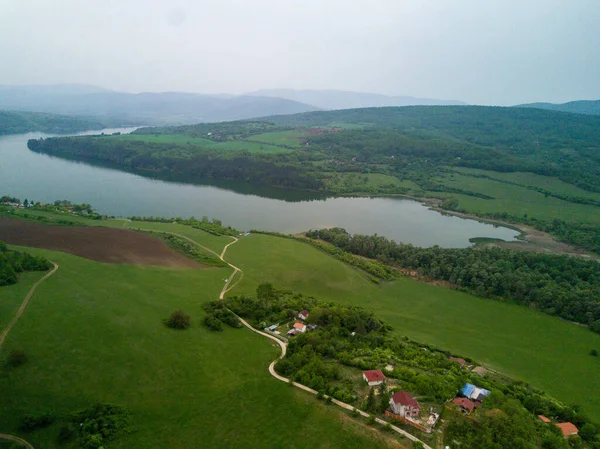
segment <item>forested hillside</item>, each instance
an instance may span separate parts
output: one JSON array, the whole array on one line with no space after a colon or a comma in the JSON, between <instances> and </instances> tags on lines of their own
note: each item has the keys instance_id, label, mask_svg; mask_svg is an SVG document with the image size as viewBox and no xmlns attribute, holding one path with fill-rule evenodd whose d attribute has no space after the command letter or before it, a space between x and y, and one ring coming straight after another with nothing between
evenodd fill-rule
<instances>
[{"instance_id":1,"label":"forested hillside","mask_svg":"<svg viewBox=\"0 0 600 449\"><path fill-rule=\"evenodd\" d=\"M573 113L593 115L600 115L600 100L581 100L579 101L574 101L560 104L548 103L533 103L520 105L517 107L522 107L543 109Z\"/></svg>"},{"instance_id":2,"label":"forested hillside","mask_svg":"<svg viewBox=\"0 0 600 449\"><path fill-rule=\"evenodd\" d=\"M15 111L0 111L0 135L17 134L36 131L55 134L77 132L87 130L99 130L115 124L114 122L108 121L103 121L90 117L69 116L63 115L42 113Z\"/></svg>"}]
</instances>

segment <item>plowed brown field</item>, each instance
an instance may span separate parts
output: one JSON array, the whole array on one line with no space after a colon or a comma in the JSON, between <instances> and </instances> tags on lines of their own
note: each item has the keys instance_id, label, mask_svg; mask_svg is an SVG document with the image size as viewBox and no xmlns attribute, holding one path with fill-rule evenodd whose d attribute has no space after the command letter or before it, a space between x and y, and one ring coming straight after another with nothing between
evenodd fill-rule
<instances>
[{"instance_id":1,"label":"plowed brown field","mask_svg":"<svg viewBox=\"0 0 600 449\"><path fill-rule=\"evenodd\" d=\"M204 266L172 250L162 241L149 235L129 230L95 227L48 226L14 219L0 217L0 240L10 244L54 250L72 254L100 262L175 267L191 267L200 268Z\"/></svg>"}]
</instances>

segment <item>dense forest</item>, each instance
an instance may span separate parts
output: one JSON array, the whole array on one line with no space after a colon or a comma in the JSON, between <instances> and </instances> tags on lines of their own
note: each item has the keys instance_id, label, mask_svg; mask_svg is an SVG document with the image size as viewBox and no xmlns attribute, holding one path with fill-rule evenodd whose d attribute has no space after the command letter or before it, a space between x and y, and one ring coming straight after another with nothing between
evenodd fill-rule
<instances>
[{"instance_id":1,"label":"dense forest","mask_svg":"<svg viewBox=\"0 0 600 449\"><path fill-rule=\"evenodd\" d=\"M360 393L363 387L357 383L344 366L358 370L381 369L391 363L393 370L386 370L386 377L401 385L401 389L418 395L420 403L446 404L467 381L493 392L484 402L482 408L467 418L449 408L444 412L444 420L449 423L444 438L446 442L459 441L462 447L473 449L504 447L530 449L541 448L565 449L576 443L581 447L598 447L598 427L573 407L562 404L529 385L493 375L482 378L452 361L449 353L430 345L425 346L395 335L391 327L367 310L357 307L325 302L291 291L276 290L271 284L260 284L254 296L238 296L208 303L205 308L210 317L206 325L216 330L222 329L222 323L238 328L239 324L230 310L259 328L272 323L293 323L300 310L311 311L305 323L317 326L313 330L296 336L289 340L286 356L275 366L280 374L374 415L381 415L388 409L390 396L395 390L384 384L375 395L372 389L366 398ZM586 430L579 439L566 441L555 426L538 424L534 417L540 414L554 417L560 421L569 421Z\"/></svg>"},{"instance_id":2,"label":"dense forest","mask_svg":"<svg viewBox=\"0 0 600 449\"><path fill-rule=\"evenodd\" d=\"M78 132L88 130L99 130L115 124L114 123L101 121L92 117L68 116L55 114L15 111L0 111L0 135L18 134L36 131L55 134Z\"/></svg>"},{"instance_id":3,"label":"dense forest","mask_svg":"<svg viewBox=\"0 0 600 449\"><path fill-rule=\"evenodd\" d=\"M469 291L479 296L517 302L521 304L538 308L546 313L588 325L594 331L600 333L600 265L596 261L566 256L512 251L498 248L480 248L444 249L439 247L421 248L394 242L380 236L351 235L339 228L308 231L307 237L326 241L343 250L358 255L379 260L419 274L427 278L446 281L453 287Z\"/></svg>"},{"instance_id":4,"label":"dense forest","mask_svg":"<svg viewBox=\"0 0 600 449\"><path fill-rule=\"evenodd\" d=\"M0 287L18 282L18 274L25 271L45 271L52 268L52 263L46 259L40 256L33 256L27 253L9 250L4 242L0 241Z\"/></svg>"}]
</instances>

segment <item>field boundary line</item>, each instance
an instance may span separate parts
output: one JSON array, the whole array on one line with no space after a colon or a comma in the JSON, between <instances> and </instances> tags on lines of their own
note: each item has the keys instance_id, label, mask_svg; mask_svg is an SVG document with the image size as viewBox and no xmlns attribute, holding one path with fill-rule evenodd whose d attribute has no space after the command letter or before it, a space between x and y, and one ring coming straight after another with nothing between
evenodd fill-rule
<instances>
[{"instance_id":1,"label":"field boundary line","mask_svg":"<svg viewBox=\"0 0 600 449\"><path fill-rule=\"evenodd\" d=\"M55 273L59 267L59 265L53 262L50 262L55 266L51 271L47 273L32 286L18 310L13 318L5 329L0 336L0 348L1 348L8 334L12 328L17 322L28 304L33 294L36 290L39 285Z\"/></svg>"},{"instance_id":2,"label":"field boundary line","mask_svg":"<svg viewBox=\"0 0 600 449\"><path fill-rule=\"evenodd\" d=\"M3 440L8 440L17 442L27 447L27 449L34 449L34 446L30 444L30 443L23 439L13 435L5 434L0 433L0 440L5 439Z\"/></svg>"},{"instance_id":3,"label":"field boundary line","mask_svg":"<svg viewBox=\"0 0 600 449\"><path fill-rule=\"evenodd\" d=\"M253 332L270 339L276 342L281 347L281 353L276 359L272 361L268 368L269 373L278 380L294 386L298 388L314 395L319 395L318 391L299 383L292 381L288 378L279 375L275 370L275 366L278 361L285 357L287 350L287 343L271 335L257 329L252 326L246 321L229 309L227 309L237 317L244 326ZM376 422L383 425L390 424L392 430L414 442L419 442L423 445L424 449L434 449L415 436L392 424L380 418L375 418ZM331 402L344 409L354 412L355 410L362 416L367 418L371 415L363 411L357 409L351 405L338 400L327 395L322 395L326 399L331 399ZM220 258L234 268L234 273L229 277L228 284L238 270L243 275L243 271L224 260L223 258L228 247L239 240L233 236L234 241L225 246L221 254ZM236 284L228 288L224 287L222 291L219 299L223 300L225 294L241 281L241 277Z\"/></svg>"}]
</instances>

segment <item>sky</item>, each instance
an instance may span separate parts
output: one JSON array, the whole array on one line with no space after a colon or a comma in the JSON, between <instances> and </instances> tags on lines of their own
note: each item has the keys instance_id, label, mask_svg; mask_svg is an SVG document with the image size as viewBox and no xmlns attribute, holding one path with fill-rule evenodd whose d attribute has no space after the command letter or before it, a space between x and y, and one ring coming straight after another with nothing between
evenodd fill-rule
<instances>
[{"instance_id":1,"label":"sky","mask_svg":"<svg viewBox=\"0 0 600 449\"><path fill-rule=\"evenodd\" d=\"M473 104L509 105L537 101L563 102L580 99L600 99L600 0L147 0L0 0L0 84L36 84L85 83L125 92L166 91L238 94L264 88L335 89L464 101Z\"/></svg>"}]
</instances>

